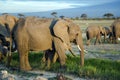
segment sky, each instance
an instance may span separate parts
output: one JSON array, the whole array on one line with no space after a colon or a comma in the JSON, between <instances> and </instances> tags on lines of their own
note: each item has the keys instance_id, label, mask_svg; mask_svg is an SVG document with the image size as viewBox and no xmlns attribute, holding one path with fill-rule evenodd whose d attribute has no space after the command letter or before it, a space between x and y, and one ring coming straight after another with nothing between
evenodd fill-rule
<instances>
[{"instance_id":1,"label":"sky","mask_svg":"<svg viewBox=\"0 0 120 80\"><path fill-rule=\"evenodd\" d=\"M115 3L120 2L119 0L0 0L0 13L25 13L40 12L54 11L55 9L55 11L60 10L68 10L66 9L70 10L71 8L71 10L83 8L83 9L87 7L89 7L96 6L97 9L97 6L107 4L111 3ZM114 4L112 5L111 6L115 7L113 6L117 4Z\"/></svg>"}]
</instances>

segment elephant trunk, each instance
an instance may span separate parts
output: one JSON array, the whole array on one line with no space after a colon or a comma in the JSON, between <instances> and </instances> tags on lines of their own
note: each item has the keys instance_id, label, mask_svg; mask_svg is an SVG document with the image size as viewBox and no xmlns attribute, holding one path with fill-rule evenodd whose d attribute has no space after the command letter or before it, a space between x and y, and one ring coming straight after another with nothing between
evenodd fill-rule
<instances>
[{"instance_id":1,"label":"elephant trunk","mask_svg":"<svg viewBox=\"0 0 120 80\"><path fill-rule=\"evenodd\" d=\"M105 42L107 35L106 31L104 34L104 42Z\"/></svg>"},{"instance_id":2,"label":"elephant trunk","mask_svg":"<svg viewBox=\"0 0 120 80\"><path fill-rule=\"evenodd\" d=\"M83 45L82 34L78 34L76 38L76 42L78 46L78 50L79 49L81 53L80 54L81 62L81 66L84 66L84 49Z\"/></svg>"},{"instance_id":3,"label":"elephant trunk","mask_svg":"<svg viewBox=\"0 0 120 80\"><path fill-rule=\"evenodd\" d=\"M76 57L76 56L71 48L68 50L70 51L72 55Z\"/></svg>"}]
</instances>

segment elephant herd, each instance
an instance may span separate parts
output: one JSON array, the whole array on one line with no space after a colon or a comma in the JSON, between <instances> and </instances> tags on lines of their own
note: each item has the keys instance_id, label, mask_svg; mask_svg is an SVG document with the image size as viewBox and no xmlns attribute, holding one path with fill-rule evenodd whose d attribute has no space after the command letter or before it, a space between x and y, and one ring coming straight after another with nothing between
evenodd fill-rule
<instances>
[{"instance_id":1,"label":"elephant herd","mask_svg":"<svg viewBox=\"0 0 120 80\"><path fill-rule=\"evenodd\" d=\"M104 43L106 41L110 43L118 43L118 38L120 38L120 20L118 20L120 19L116 20L109 26L111 27L104 27L96 25L88 26L86 30L87 43L85 44L89 45L91 40L91 39L95 37L96 39L94 45L96 45L99 41L99 43L103 42L101 40L101 36L104 36ZM108 35L108 39L107 37Z\"/></svg>"},{"instance_id":2,"label":"elephant herd","mask_svg":"<svg viewBox=\"0 0 120 80\"><path fill-rule=\"evenodd\" d=\"M82 32L79 26L69 19L43 19L35 17L18 18L14 16L7 14L5 14L0 16L0 58L0 62L6 55L8 59L8 65L9 65L12 58L11 55L12 55L11 52L17 51L19 55L19 62L20 70L30 70L32 69L29 62L29 56L28 58L29 52L30 51L43 51L44 53L44 55L42 59L46 64L47 67L50 67L50 63L52 62L55 63L58 58L61 66L62 67L64 67L66 62L67 57L65 53L68 49L72 55L75 56L73 49L72 51L71 43L75 43L80 51L80 65L83 66L84 66L84 48L82 36ZM95 45L97 42L101 43L101 35L104 35L104 41L106 40L106 36L109 35L110 40L114 41L115 43L119 42L117 40L118 37L120 37L120 20L116 20L110 27L111 28L102 28L104 27L93 25L95 26L89 26L86 30L87 41L87 45L89 45L92 38L96 37Z\"/></svg>"},{"instance_id":3,"label":"elephant herd","mask_svg":"<svg viewBox=\"0 0 120 80\"><path fill-rule=\"evenodd\" d=\"M18 18L14 16L6 14L0 16L0 55L0 60L4 58L5 56L5 54L8 58L8 64L9 66L12 57L10 56L12 55L11 52L16 51L16 49L19 55L19 62L20 70L30 70L32 69L29 62L29 56L28 58L29 52L30 51L44 51L45 56L44 54L42 61L43 60L50 63L47 63L48 68L51 61L56 62L56 61L58 58L61 66L62 67L66 66L65 65L67 56L65 55L65 51L68 50L75 56L71 46L71 42L75 43L79 48L80 49L81 65L82 67L84 64L84 48L82 40L82 34L80 29L79 26L74 23L73 22L72 20L68 19L43 19L35 17ZM7 55L7 51L9 51L9 52ZM5 44L6 42L7 44L7 45Z\"/></svg>"}]
</instances>

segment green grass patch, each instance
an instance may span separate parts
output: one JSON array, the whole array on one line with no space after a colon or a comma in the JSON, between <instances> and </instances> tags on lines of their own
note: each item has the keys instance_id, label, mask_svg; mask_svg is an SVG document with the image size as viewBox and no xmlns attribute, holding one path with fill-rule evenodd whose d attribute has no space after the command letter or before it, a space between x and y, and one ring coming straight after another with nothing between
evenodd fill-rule
<instances>
[{"instance_id":1,"label":"green grass patch","mask_svg":"<svg viewBox=\"0 0 120 80\"><path fill-rule=\"evenodd\" d=\"M67 59L66 64L67 68L64 70L62 72L66 74L73 74L73 75L85 78L97 79L104 80L120 80L120 62L108 60L94 59L89 59L85 60L85 66L83 67L80 66L80 59L78 55L78 57L74 57L69 55L67 55ZM37 53L33 53L32 51L29 55L29 60L31 65L34 71L35 70L45 70L42 65L44 65L41 62L41 61L43 54L40 54L43 52ZM59 62L54 63L56 64L51 64L51 68L48 70L47 71L55 72L59 72L61 71L60 68L59 69L60 65ZM13 55L13 59L11 63L12 67L18 67L19 65L18 54L16 53L14 54Z\"/></svg>"}]
</instances>

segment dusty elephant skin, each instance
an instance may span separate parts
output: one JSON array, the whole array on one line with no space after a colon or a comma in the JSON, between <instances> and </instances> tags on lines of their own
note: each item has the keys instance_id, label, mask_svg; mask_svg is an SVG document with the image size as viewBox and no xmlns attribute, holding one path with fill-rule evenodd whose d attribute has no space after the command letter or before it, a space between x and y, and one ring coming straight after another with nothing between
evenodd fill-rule
<instances>
[{"instance_id":1,"label":"dusty elephant skin","mask_svg":"<svg viewBox=\"0 0 120 80\"><path fill-rule=\"evenodd\" d=\"M120 20L115 20L110 27L112 31L112 36L113 40L112 38L113 42L114 43L118 43L118 38L120 38Z\"/></svg>"},{"instance_id":2,"label":"dusty elephant skin","mask_svg":"<svg viewBox=\"0 0 120 80\"><path fill-rule=\"evenodd\" d=\"M90 44L90 40L95 37L96 37L96 40L94 44L95 46L98 42L101 43L101 34L105 35L104 38L105 41L106 35L106 33L104 28L100 26L92 25L90 26L88 26L86 30L87 44L88 46Z\"/></svg>"},{"instance_id":3,"label":"dusty elephant skin","mask_svg":"<svg viewBox=\"0 0 120 80\"><path fill-rule=\"evenodd\" d=\"M49 27L50 27L51 23L52 20L49 20L45 22L43 22L37 18L33 17L29 17L25 19L20 19L18 22L18 23L15 28L14 35L16 42L19 55L20 67L21 70L31 70L31 67L28 60L28 54L30 50L33 51L38 51L51 50L53 49L52 44L53 42L57 53L58 54L61 66L64 66L66 61L66 57L65 52L68 48L69 47L71 47L69 38L67 30L68 30L69 23L67 21L63 20L58 20L56 24L54 25L53 29L55 36L51 35Z\"/></svg>"},{"instance_id":4,"label":"dusty elephant skin","mask_svg":"<svg viewBox=\"0 0 120 80\"><path fill-rule=\"evenodd\" d=\"M84 50L82 37L82 33L78 25L77 25L70 20L69 19L65 19L65 22L66 20L69 24L68 31L69 38L71 43L76 43L74 44L78 45L78 47L81 53L80 52L81 62L81 66L85 65L84 64ZM58 58L58 56L56 52L55 53L55 49L54 51L52 50L53 51L49 50L45 52L46 57L45 55L43 58L44 60L50 63L51 62L55 63ZM52 53L53 55L52 56L48 54ZM73 54L73 56L74 56L74 55Z\"/></svg>"}]
</instances>

